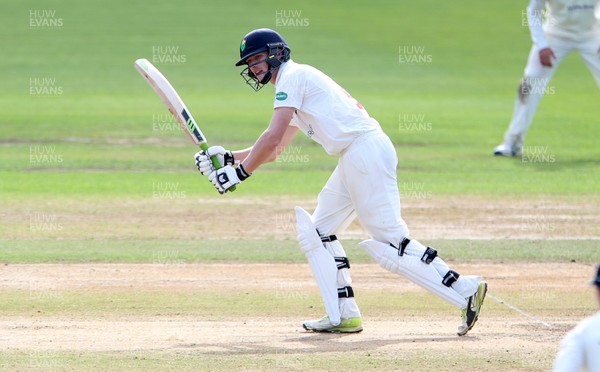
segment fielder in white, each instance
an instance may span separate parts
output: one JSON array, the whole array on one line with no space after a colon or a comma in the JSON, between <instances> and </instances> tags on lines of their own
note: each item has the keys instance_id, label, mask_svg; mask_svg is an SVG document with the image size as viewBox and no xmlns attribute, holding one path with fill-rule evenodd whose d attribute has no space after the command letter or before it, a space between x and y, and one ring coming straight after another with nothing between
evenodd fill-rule
<instances>
[{"instance_id":1,"label":"fielder in white","mask_svg":"<svg viewBox=\"0 0 600 372\"><path fill-rule=\"evenodd\" d=\"M362 328L361 314L355 299L351 283L349 259L335 234L342 233L356 216L372 239L359 243L382 267L404 276L462 310L462 321L456 333L463 336L471 329L477 320L487 289L487 284L478 276L462 276L448 267L435 250L409 238L409 230L402 218L396 172L397 156L393 145L376 120L370 117L362 105L329 77L313 67L293 62L290 58L290 48L278 33L269 29L257 29L246 35L240 44L240 58L236 66L247 65L241 74L256 91L269 82L275 84L274 112L269 126L251 148L230 152L217 145L195 155L196 163L200 171L210 179L221 194L245 180L262 164L274 160L292 140L299 130L321 145L327 153L339 158L338 165L318 197L318 204L312 216L300 207L296 207L299 242L312 270L323 299L327 315L320 320L304 322L303 327L307 330L321 332L360 332ZM209 158L216 154L224 167L215 171Z\"/></svg>"},{"instance_id":2,"label":"fielder in white","mask_svg":"<svg viewBox=\"0 0 600 372\"><path fill-rule=\"evenodd\" d=\"M527 10L527 17L533 44L521 83L518 89L518 96L515 102L513 116L503 142L494 149L494 154L502 156L522 156L524 139L533 119L537 107L544 93L548 90L547 86L556 69L564 59L568 55L574 50L578 51L596 80L597 84L600 88L600 0L531 0Z\"/></svg>"},{"instance_id":3,"label":"fielder in white","mask_svg":"<svg viewBox=\"0 0 600 372\"><path fill-rule=\"evenodd\" d=\"M559 351L554 362L553 369L554 372L572 372L581 371L583 367L589 372L600 372L600 310L595 314L585 319L567 334L561 342ZM599 264L596 277L592 283L595 287L595 292L599 306L600 304L600 266Z\"/></svg>"}]
</instances>

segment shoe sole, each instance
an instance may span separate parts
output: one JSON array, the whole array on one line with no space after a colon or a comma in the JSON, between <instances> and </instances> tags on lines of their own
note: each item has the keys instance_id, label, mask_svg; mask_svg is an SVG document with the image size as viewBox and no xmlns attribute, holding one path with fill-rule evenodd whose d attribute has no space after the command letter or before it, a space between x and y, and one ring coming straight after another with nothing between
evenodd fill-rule
<instances>
[{"instance_id":1,"label":"shoe sole","mask_svg":"<svg viewBox=\"0 0 600 372\"><path fill-rule=\"evenodd\" d=\"M486 295L488 286L487 282L484 281L480 283L480 287L478 289L476 300L476 304L480 304L479 305L476 316L474 320L468 328L462 333L456 333L460 336L463 336L467 334L473 327L477 321L482 306ZM482 283L483 284L483 288L481 288Z\"/></svg>"},{"instance_id":2,"label":"shoe sole","mask_svg":"<svg viewBox=\"0 0 600 372\"><path fill-rule=\"evenodd\" d=\"M359 333L364 329L362 328L358 328L338 329L333 328L331 329L318 329L310 328L303 324L303 328L308 331L316 332L321 333Z\"/></svg>"}]
</instances>

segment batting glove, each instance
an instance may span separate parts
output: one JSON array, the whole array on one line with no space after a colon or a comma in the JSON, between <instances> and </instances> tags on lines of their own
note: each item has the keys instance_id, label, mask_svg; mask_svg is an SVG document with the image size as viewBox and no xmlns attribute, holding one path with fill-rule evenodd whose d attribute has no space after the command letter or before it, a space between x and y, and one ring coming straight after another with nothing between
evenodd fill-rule
<instances>
[{"instance_id":1,"label":"batting glove","mask_svg":"<svg viewBox=\"0 0 600 372\"><path fill-rule=\"evenodd\" d=\"M227 165L217 170L212 172L208 177L220 194L223 194L230 190L232 187L240 183L249 177L250 177L251 173L247 173L244 169L242 163L236 168L232 167L231 165Z\"/></svg>"},{"instance_id":2,"label":"batting glove","mask_svg":"<svg viewBox=\"0 0 600 372\"><path fill-rule=\"evenodd\" d=\"M235 161L232 152L226 150L221 146L213 146L206 150L206 152L202 150L195 154L195 162L198 169L203 175L208 177L215 169L211 159L212 156L216 156L217 159L221 167L228 165L233 165Z\"/></svg>"}]
</instances>

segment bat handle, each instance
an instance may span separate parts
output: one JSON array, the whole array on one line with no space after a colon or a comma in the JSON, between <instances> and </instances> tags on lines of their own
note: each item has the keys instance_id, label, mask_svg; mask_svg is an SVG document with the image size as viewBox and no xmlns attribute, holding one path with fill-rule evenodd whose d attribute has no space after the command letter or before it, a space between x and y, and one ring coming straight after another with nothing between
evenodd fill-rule
<instances>
[{"instance_id":1,"label":"bat handle","mask_svg":"<svg viewBox=\"0 0 600 372\"><path fill-rule=\"evenodd\" d=\"M222 167L217 158L216 155L212 155L211 158L212 163L215 169L219 169L222 168ZM207 143L205 142L203 142L200 146L201 149L205 152L207 151L209 147ZM236 186L233 186L228 190L232 192L236 190Z\"/></svg>"}]
</instances>

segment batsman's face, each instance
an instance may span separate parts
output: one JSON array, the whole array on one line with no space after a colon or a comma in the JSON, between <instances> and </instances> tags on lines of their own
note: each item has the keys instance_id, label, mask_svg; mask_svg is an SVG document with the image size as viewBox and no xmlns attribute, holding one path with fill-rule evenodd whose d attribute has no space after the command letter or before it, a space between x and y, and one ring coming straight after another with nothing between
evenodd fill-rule
<instances>
[{"instance_id":1,"label":"batsman's face","mask_svg":"<svg viewBox=\"0 0 600 372\"><path fill-rule=\"evenodd\" d=\"M267 52L261 52L250 57L246 59L248 65L251 72L260 80L261 80L268 71L269 67L265 61L268 55Z\"/></svg>"}]
</instances>

